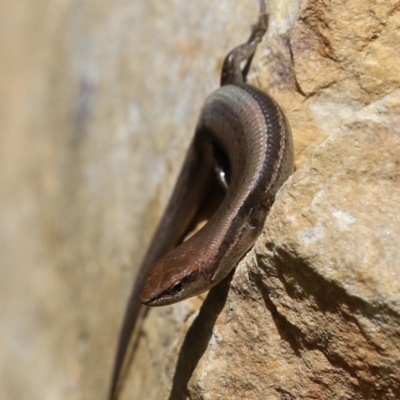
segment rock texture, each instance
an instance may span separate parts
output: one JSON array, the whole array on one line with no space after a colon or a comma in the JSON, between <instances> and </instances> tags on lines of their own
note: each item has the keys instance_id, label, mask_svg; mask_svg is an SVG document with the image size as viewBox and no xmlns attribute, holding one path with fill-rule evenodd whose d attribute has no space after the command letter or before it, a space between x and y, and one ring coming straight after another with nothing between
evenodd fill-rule
<instances>
[{"instance_id":1,"label":"rock texture","mask_svg":"<svg viewBox=\"0 0 400 400\"><path fill-rule=\"evenodd\" d=\"M56 0L51 2L18 0L3 3L0 18L2 59L0 65L0 306L0 399L106 399L119 328L136 271L156 223L167 200L204 99L218 84L220 67L225 53L246 38L257 14L257 0L187 2L182 0L118 2ZM173 306L151 310L143 325L121 399L335 399L399 399L400 337L399 255L400 215L400 135L399 46L400 6L398 1L358 0L272 0L267 3L271 13L270 31L258 50L251 75L252 82L275 96L286 112L294 133L297 171L281 191L267 221L264 233L230 278L205 295Z\"/></svg>"},{"instance_id":2,"label":"rock texture","mask_svg":"<svg viewBox=\"0 0 400 400\"><path fill-rule=\"evenodd\" d=\"M399 167L400 131L389 128L397 120L400 109L400 92L367 107L344 124L339 132L332 135L313 154L309 164L295 175L280 197L268 221L266 235L256 248L257 268L253 268L254 280L261 288L265 301L282 333L282 338L291 348L292 367L301 359L302 380L294 387L295 379L283 387L295 398L398 398L400 394L400 376L399 321L400 311L399 251L397 243L400 232L399 215L396 210L400 195L400 171ZM378 109L393 116L381 117L379 123L370 118Z\"/></svg>"},{"instance_id":3,"label":"rock texture","mask_svg":"<svg viewBox=\"0 0 400 400\"><path fill-rule=\"evenodd\" d=\"M365 2L357 0L346 2L305 1L294 19L292 9L270 5L275 12L266 52L261 58L257 81L276 96L287 112L295 137L298 170L284 186L267 220L264 234L236 270L234 276L208 294L199 312L195 312L198 300L177 305L168 310L153 310L145 324L142 338L123 399L147 397L144 393L152 393L152 398L191 399L295 399L397 399L400 395L400 291L398 238L400 234L400 92L395 53L399 51L396 26L400 26L400 8L396 2ZM153 376L154 382L160 377L157 388L150 392L140 376ZM152 366L141 373L142 360L151 357ZM158 352L160 344L166 349L164 358ZM169 334L162 334L164 323Z\"/></svg>"}]
</instances>

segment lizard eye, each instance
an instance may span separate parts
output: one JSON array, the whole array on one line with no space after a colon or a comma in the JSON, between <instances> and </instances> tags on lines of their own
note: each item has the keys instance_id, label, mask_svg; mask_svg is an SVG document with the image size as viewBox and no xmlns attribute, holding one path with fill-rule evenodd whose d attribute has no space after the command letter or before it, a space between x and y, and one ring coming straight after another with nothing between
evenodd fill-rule
<instances>
[{"instance_id":1,"label":"lizard eye","mask_svg":"<svg viewBox=\"0 0 400 400\"><path fill-rule=\"evenodd\" d=\"M182 291L184 287L184 283L185 282L181 281L179 282L173 286L168 290L168 294L173 296L176 295Z\"/></svg>"}]
</instances>

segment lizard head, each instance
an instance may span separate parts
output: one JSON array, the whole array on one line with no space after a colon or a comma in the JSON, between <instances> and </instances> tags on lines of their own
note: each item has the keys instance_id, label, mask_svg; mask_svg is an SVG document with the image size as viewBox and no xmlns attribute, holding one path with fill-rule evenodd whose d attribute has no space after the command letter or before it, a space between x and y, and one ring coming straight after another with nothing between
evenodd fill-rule
<instances>
[{"instance_id":1,"label":"lizard head","mask_svg":"<svg viewBox=\"0 0 400 400\"><path fill-rule=\"evenodd\" d=\"M160 306L172 304L201 293L209 289L209 280L204 272L207 270L201 261L201 257L193 252L187 250L186 242L170 252L160 260L151 266L140 296L141 302L148 306Z\"/></svg>"}]
</instances>

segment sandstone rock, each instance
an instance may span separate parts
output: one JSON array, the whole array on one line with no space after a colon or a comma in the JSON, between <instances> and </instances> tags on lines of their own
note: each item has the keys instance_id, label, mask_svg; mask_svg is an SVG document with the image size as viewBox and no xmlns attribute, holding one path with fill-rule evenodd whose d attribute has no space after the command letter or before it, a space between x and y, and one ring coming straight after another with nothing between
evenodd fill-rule
<instances>
[{"instance_id":1,"label":"sandstone rock","mask_svg":"<svg viewBox=\"0 0 400 400\"><path fill-rule=\"evenodd\" d=\"M322 3L311 1L304 5L292 32L270 32L275 54L266 56L268 76L260 81L276 94L286 111L294 131L298 160L298 170L284 186L267 220L264 234L238 267L233 277L209 293L198 314L191 310L197 300L172 307L184 319L174 327L176 338L166 341L169 360L161 362L159 354L152 375L162 377L156 398L251 399L313 398L318 399L397 399L400 394L400 330L399 263L400 207L400 97L396 69L398 65L392 49L399 49L396 34L390 27L399 25L394 3L373 3L369 9L360 1ZM157 351L150 343L150 333L161 320L171 322L164 310L153 310L145 326L145 344L139 344L138 360ZM290 59L281 44L290 42L293 70L290 74ZM135 361L131 372L140 380L139 361ZM127 385L127 393L135 393L132 379ZM285 65L284 72L275 65L280 62ZM161 343L164 336L160 335L154 342Z\"/></svg>"},{"instance_id":2,"label":"sandstone rock","mask_svg":"<svg viewBox=\"0 0 400 400\"><path fill-rule=\"evenodd\" d=\"M179 304L171 308L190 319L173 329L178 337L166 340L168 361L163 361L164 384L173 395L165 398L246 398L250 399L307 398L363 399L367 398L396 399L400 394L400 337L399 256L398 238L400 234L399 208L400 192L400 133L399 127L400 92L396 92L354 114L313 153L309 163L293 175L280 193L267 220L265 231L253 251L239 265L232 280L210 292L198 315L192 315ZM162 332L162 322L177 318L158 310L150 317L159 324L157 332ZM155 332L148 320L144 332ZM149 343L155 337L147 336L147 346L156 352Z\"/></svg>"},{"instance_id":3,"label":"sandstone rock","mask_svg":"<svg viewBox=\"0 0 400 400\"><path fill-rule=\"evenodd\" d=\"M51 2L3 1L0 76L0 129L0 299L1 339L0 399L106 399L119 328L134 277L154 228L166 202L205 97L218 86L220 65L226 52L246 38L257 13L257 0L187 2L182 0L131 2L124 0L113 2L55 0ZM297 171L279 194L261 237L230 278L206 295L173 306L152 310L144 322L122 399L178 399L399 398L399 299L398 295L399 179L399 7L397 1L333 0L270 0L271 26L255 57L251 77L253 83L275 96L286 112L294 133Z\"/></svg>"}]
</instances>

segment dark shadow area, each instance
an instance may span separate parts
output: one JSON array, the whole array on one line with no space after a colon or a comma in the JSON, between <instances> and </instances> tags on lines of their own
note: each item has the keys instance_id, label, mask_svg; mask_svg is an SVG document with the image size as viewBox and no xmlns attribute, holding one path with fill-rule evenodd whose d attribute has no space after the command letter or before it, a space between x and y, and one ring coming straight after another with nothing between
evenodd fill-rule
<instances>
[{"instance_id":1,"label":"dark shadow area","mask_svg":"<svg viewBox=\"0 0 400 400\"><path fill-rule=\"evenodd\" d=\"M302 335L301 331L297 327L286 320L283 316L279 314L275 305L271 300L268 292L264 284L261 279L260 275L251 274L251 278L255 283L264 301L265 307L271 314L281 338L289 344L292 350L296 355L296 356L300 357L299 348L300 348L299 341L301 341Z\"/></svg>"},{"instance_id":2,"label":"dark shadow area","mask_svg":"<svg viewBox=\"0 0 400 400\"><path fill-rule=\"evenodd\" d=\"M206 350L213 331L213 328L218 317L225 305L234 271L232 271L222 282L210 290L202 306L198 315L189 329L179 353L178 360L173 379L173 383L170 395L168 400L182 400L186 399L188 394L187 387L189 381L196 366Z\"/></svg>"}]
</instances>

